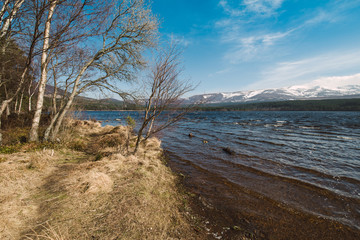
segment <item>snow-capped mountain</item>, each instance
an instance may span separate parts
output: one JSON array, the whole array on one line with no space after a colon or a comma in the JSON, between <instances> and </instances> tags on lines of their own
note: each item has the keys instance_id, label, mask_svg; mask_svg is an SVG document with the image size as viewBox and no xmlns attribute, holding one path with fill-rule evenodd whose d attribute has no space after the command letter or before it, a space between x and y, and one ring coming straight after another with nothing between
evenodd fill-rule
<instances>
[{"instance_id":1,"label":"snow-capped mountain","mask_svg":"<svg viewBox=\"0 0 360 240\"><path fill-rule=\"evenodd\" d=\"M337 86L333 84L322 85L315 85L320 81L314 81L308 84L281 88L275 89L271 89L251 91L243 91L224 93L218 93L197 95L193 96L188 99L191 102L219 103L236 102L250 102L273 101L293 100L316 99L326 99L345 98L349 97L360 98L360 79L358 84L347 85L339 84ZM328 83L331 83L330 79Z\"/></svg>"}]
</instances>

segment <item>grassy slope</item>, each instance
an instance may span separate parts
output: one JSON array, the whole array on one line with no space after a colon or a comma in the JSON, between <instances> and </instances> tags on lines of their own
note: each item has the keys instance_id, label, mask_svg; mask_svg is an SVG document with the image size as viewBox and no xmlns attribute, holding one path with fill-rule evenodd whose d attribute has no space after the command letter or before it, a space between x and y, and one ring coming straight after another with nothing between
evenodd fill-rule
<instances>
[{"instance_id":1,"label":"grassy slope","mask_svg":"<svg viewBox=\"0 0 360 240\"><path fill-rule=\"evenodd\" d=\"M194 226L190 224L192 217L188 213L185 195L178 192L177 180L173 173L164 164L159 140L152 139L142 146L136 155L128 154L135 140L131 139L129 149L127 149L126 139L129 129L125 127L100 127L99 123L77 121L61 138L63 144L50 146L36 146L25 144L17 147L18 152L10 154L0 154L0 239L18 239L26 237L33 239L195 239L203 239L201 235L194 230Z\"/></svg>"}]
</instances>

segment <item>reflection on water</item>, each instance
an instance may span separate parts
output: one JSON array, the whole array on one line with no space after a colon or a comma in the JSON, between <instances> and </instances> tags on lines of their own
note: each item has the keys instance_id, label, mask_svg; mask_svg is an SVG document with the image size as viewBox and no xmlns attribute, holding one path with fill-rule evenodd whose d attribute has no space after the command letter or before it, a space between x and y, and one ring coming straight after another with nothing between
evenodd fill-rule
<instances>
[{"instance_id":1,"label":"reflection on water","mask_svg":"<svg viewBox=\"0 0 360 240\"><path fill-rule=\"evenodd\" d=\"M263 226L270 236L276 237L277 231L291 231L299 227L293 225L316 223L318 228L327 231L323 221L342 225L360 233L360 112L200 112L187 115L185 120L162 136L163 146L169 154L172 167L189 176L187 181L196 191L209 199L216 205L221 203L225 209L235 211L259 225ZM113 119L124 118L129 114L138 119L140 114L136 112L87 112L98 120L109 120L111 124L119 124ZM231 149L231 154L223 150L225 148ZM359 236L355 233L347 238ZM189 132L194 135L189 139ZM203 140L209 141L204 145ZM291 232L287 236L292 237Z\"/></svg>"}]
</instances>

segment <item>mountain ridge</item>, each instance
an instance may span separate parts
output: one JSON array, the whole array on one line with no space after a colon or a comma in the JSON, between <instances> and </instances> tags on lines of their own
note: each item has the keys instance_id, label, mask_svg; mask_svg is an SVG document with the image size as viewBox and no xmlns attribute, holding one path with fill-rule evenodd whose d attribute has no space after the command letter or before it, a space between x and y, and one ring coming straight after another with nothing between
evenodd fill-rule
<instances>
[{"instance_id":1,"label":"mountain ridge","mask_svg":"<svg viewBox=\"0 0 360 240\"><path fill-rule=\"evenodd\" d=\"M186 102L224 103L236 103L259 102L276 101L299 100L333 99L346 98L355 98L360 97L360 85L349 85L334 87L318 86L309 86L311 87L305 85L301 86L295 86L279 88L275 89L253 90L247 91L225 92L195 95L188 98Z\"/></svg>"}]
</instances>

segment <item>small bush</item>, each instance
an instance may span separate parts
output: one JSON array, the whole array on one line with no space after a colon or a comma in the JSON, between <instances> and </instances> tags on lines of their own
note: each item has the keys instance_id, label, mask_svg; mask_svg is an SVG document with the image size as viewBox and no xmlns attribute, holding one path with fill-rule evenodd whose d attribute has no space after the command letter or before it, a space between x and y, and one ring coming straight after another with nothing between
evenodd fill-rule
<instances>
[{"instance_id":1,"label":"small bush","mask_svg":"<svg viewBox=\"0 0 360 240\"><path fill-rule=\"evenodd\" d=\"M3 135L3 144L6 145L13 145L27 142L27 138L29 130L29 128L23 128L15 127L15 128L4 130Z\"/></svg>"},{"instance_id":2,"label":"small bush","mask_svg":"<svg viewBox=\"0 0 360 240\"><path fill-rule=\"evenodd\" d=\"M85 150L87 146L85 142L84 141L80 139L77 139L69 143L69 147L74 150L79 151L83 151Z\"/></svg>"},{"instance_id":3,"label":"small bush","mask_svg":"<svg viewBox=\"0 0 360 240\"><path fill-rule=\"evenodd\" d=\"M99 144L104 147L115 147L121 145L125 143L126 139L124 136L120 136L120 134L109 134L104 136L100 139Z\"/></svg>"},{"instance_id":4,"label":"small bush","mask_svg":"<svg viewBox=\"0 0 360 240\"><path fill-rule=\"evenodd\" d=\"M126 121L127 125L133 129L134 128L135 128L136 123L134 119L130 116L127 116Z\"/></svg>"},{"instance_id":5,"label":"small bush","mask_svg":"<svg viewBox=\"0 0 360 240\"><path fill-rule=\"evenodd\" d=\"M12 146L0 146L0 153L5 154L11 154L16 152L16 148Z\"/></svg>"}]
</instances>

